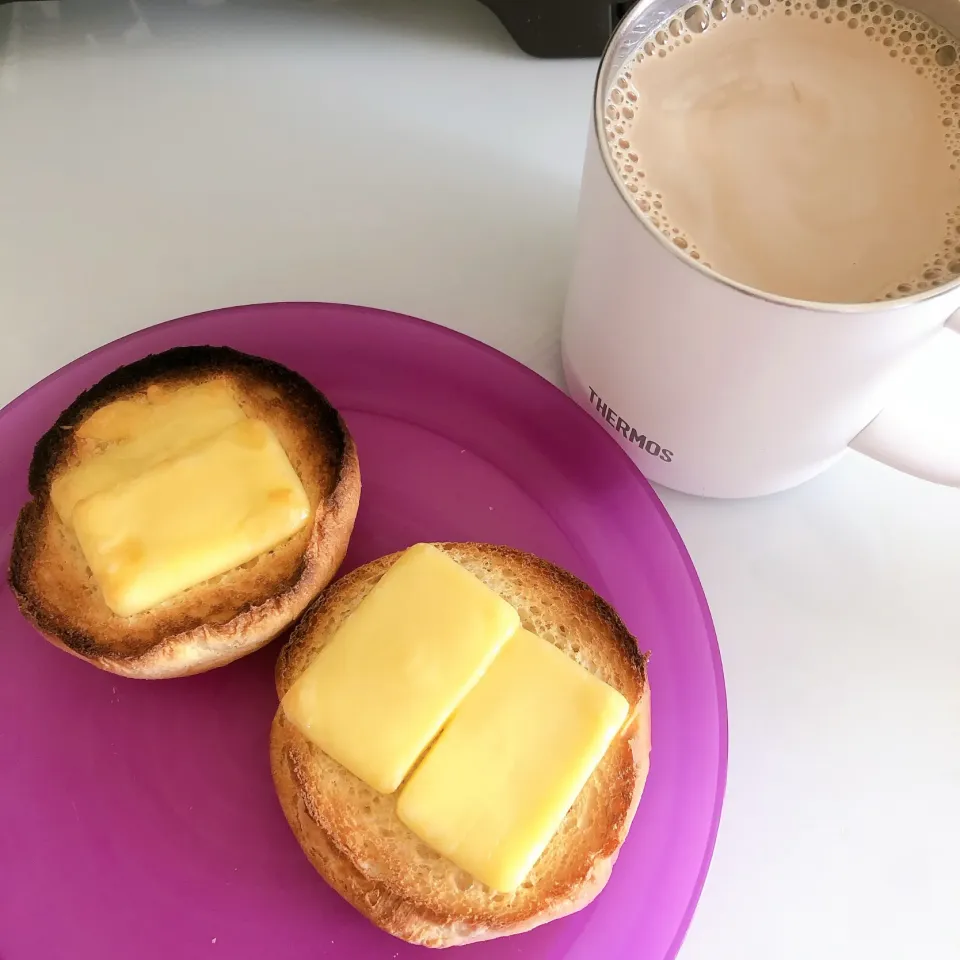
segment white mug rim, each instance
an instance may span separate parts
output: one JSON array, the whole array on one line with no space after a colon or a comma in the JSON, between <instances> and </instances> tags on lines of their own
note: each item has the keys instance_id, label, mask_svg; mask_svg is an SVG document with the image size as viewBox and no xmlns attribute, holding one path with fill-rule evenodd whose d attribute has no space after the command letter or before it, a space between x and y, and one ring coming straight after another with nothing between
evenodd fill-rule
<instances>
[{"instance_id":1,"label":"white mug rim","mask_svg":"<svg viewBox=\"0 0 960 960\"><path fill-rule=\"evenodd\" d=\"M665 249L687 266L697 271L706 278L751 297L777 305L816 312L858 315L905 309L913 305L930 301L957 290L960 285L960 275L942 285L904 297L861 303L830 302L799 299L770 293L732 279L705 266L687 255L658 231L654 229L635 207L614 167L612 157L604 142L603 122L606 94L602 81L611 59L612 52L626 46L623 39L640 15L655 0L639 0L620 22L605 45L595 77L593 119L592 131L607 174L621 199L641 226ZM689 6L695 5L698 0L688 0L680 3L666 19Z\"/></svg>"}]
</instances>

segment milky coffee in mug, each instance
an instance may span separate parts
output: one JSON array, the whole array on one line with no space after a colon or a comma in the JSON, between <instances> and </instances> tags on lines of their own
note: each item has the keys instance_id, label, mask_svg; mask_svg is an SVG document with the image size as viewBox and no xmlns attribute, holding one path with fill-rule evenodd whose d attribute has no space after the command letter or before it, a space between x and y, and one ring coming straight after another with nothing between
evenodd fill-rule
<instances>
[{"instance_id":1,"label":"milky coffee in mug","mask_svg":"<svg viewBox=\"0 0 960 960\"><path fill-rule=\"evenodd\" d=\"M565 315L563 350L569 389L611 431L651 478L689 492L735 497L784 489L824 469L875 419L901 362L946 323L960 302L960 3L930 0L923 13L878 0L720 0L690 5L642 0L615 34L601 64L581 196L578 250ZM907 471L955 482L924 450L883 454Z\"/></svg>"},{"instance_id":2,"label":"milky coffee in mug","mask_svg":"<svg viewBox=\"0 0 960 960\"><path fill-rule=\"evenodd\" d=\"M804 300L858 302L904 296L960 275L960 70L956 41L921 15L878 0L730 0L715 0L709 8L693 5L645 43L639 56L624 66L610 92L604 116L605 137L617 171L650 224L678 246L722 274L763 291Z\"/></svg>"}]
</instances>

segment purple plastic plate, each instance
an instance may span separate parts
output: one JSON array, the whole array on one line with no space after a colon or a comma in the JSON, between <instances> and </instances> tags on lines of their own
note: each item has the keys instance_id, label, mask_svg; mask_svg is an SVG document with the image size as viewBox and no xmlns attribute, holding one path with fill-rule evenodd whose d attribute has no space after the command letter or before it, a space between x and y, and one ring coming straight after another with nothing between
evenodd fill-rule
<instances>
[{"instance_id":1,"label":"purple plastic plate","mask_svg":"<svg viewBox=\"0 0 960 960\"><path fill-rule=\"evenodd\" d=\"M695 908L714 845L725 783L727 734L723 673L707 605L682 541L654 493L614 442L557 389L505 355L433 324L375 310L322 304L253 305L193 316L141 332L83 357L34 387L0 412L0 554L6 569L13 524L26 495L27 466L34 442L76 394L119 365L178 344L223 344L281 361L316 383L342 411L358 443L364 492L346 568L423 540L477 540L509 544L541 555L573 571L614 604L652 658L653 766L634 825L607 888L589 909L525 935L461 948L462 960L666 960L675 956ZM1 960L194 960L412 959L428 953L381 933L325 886L298 849L279 808L268 771L267 736L276 701L272 673L277 645L223 669L198 677L153 683L114 678L56 650L22 621L5 582L0 595L0 952Z\"/></svg>"}]
</instances>

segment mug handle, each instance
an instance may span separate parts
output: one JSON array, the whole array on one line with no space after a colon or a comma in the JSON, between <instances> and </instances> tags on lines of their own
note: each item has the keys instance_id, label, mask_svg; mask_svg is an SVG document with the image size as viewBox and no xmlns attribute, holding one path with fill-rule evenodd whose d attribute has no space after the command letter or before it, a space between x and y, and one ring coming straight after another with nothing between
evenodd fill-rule
<instances>
[{"instance_id":1,"label":"mug handle","mask_svg":"<svg viewBox=\"0 0 960 960\"><path fill-rule=\"evenodd\" d=\"M942 485L960 487L960 424L954 423L950 425L926 421L912 413L898 412L895 408L883 411L850 442L849 446L860 453L908 474ZM945 328L960 335L960 310L947 321Z\"/></svg>"}]
</instances>

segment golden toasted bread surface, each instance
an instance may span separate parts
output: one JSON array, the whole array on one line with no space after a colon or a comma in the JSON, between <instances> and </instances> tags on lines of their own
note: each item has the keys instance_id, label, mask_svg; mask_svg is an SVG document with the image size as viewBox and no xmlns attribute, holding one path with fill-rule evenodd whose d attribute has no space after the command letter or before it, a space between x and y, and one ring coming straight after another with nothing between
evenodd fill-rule
<instances>
[{"instance_id":1,"label":"golden toasted bread surface","mask_svg":"<svg viewBox=\"0 0 960 960\"><path fill-rule=\"evenodd\" d=\"M650 745L650 702L644 655L615 612L586 585L550 563L516 550L479 543L437 545L517 608L524 626L545 638L624 695L631 707L629 718L568 813L556 835L523 884L511 894L494 892L424 845L395 814L397 793L382 796L345 770L309 741L277 710L271 733L271 764L277 792L287 820L310 861L328 883L375 924L405 940L437 948L521 932L577 910L589 903L605 885L638 805L648 769ZM275 675L280 699L396 558L395 554L365 565L330 586L307 611L281 652Z\"/></svg>"}]
</instances>

